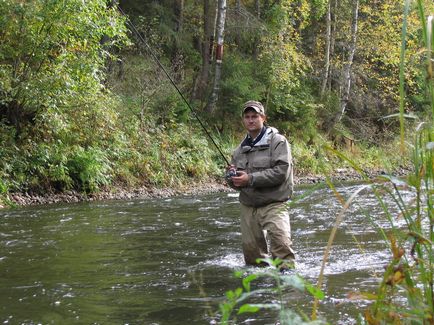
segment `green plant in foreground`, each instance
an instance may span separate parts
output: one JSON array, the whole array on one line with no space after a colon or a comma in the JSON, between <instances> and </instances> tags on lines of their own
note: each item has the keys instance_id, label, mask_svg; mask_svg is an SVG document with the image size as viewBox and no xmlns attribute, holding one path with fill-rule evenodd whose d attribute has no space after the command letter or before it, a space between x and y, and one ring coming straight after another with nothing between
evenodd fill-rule
<instances>
[{"instance_id":1,"label":"green plant in foreground","mask_svg":"<svg viewBox=\"0 0 434 325\"><path fill-rule=\"evenodd\" d=\"M381 204L386 208L385 212L392 227L391 233L385 236L392 256L375 295L370 295L371 299L375 300L373 304L365 313L366 324L378 324L382 323L393 324L409 323L422 324L432 324L434 320L434 290L433 286L434 262L433 247L434 237L433 202L434 184L433 169L434 129L430 126L418 131L413 155L414 171L404 180L389 179L393 189L384 185L377 187L392 197L399 209L399 216L391 215L383 201L379 198ZM409 190L415 194L415 198L409 202L403 199L402 188ZM396 222L398 218L403 218L405 222L405 227L401 229L397 228Z\"/></svg>"},{"instance_id":2,"label":"green plant in foreground","mask_svg":"<svg viewBox=\"0 0 434 325\"><path fill-rule=\"evenodd\" d=\"M413 172L403 179L399 179L389 176L385 176L367 185L375 194L390 225L390 233L386 234L384 229L377 227L388 246L391 253L391 257L375 294L369 293L363 293L359 295L374 302L360 319L360 324L434 324L434 257L433 253L434 233L434 209L433 205L434 183L434 135L433 114L430 121L423 123L416 129L412 158ZM434 112L433 82L431 52L433 16L428 19L427 29L423 29L424 38L427 42L428 54L427 92L428 100ZM401 153L404 153L404 130L403 125L404 79L401 77ZM362 170L352 161L340 153L334 152L347 162L367 180ZM385 195L389 196L398 208L398 213L392 212L384 199ZM418 1L418 7L424 27L425 21L422 3ZM412 200L404 199L403 189L415 195ZM354 193L352 197L346 202L340 216L345 212L352 200L358 193ZM405 51L405 20L404 18L402 55ZM399 226L398 220L405 220L405 226ZM409 1L406 1L405 11L409 11ZM333 229L337 228L339 221L339 216ZM333 231L329 241L330 246L333 239ZM403 71L403 54L400 69ZM317 302L314 306L313 315L316 311Z\"/></svg>"},{"instance_id":3,"label":"green plant in foreground","mask_svg":"<svg viewBox=\"0 0 434 325\"><path fill-rule=\"evenodd\" d=\"M392 256L377 291L374 304L365 313L365 321L369 324L400 324L404 323L419 324L434 324L434 257L433 253L434 233L434 209L433 205L434 183L434 124L434 113L430 121L421 124L416 131L412 157L413 171L408 177L398 182L393 179L390 179L394 191L387 191L392 197L399 209L400 215L405 221L406 226L402 229L397 229L394 223L395 219L391 217L389 211L385 210L392 227L392 233L387 237ZM422 3L418 0L418 7L422 24L423 37L426 43L428 60L426 85L427 91L427 102L431 104L432 111L434 112L434 100L431 52L433 41L433 16L430 16L426 23ZM404 200L400 188L406 188L415 194L415 198L409 202ZM402 53L405 49L405 21L404 19ZM401 138L403 138L403 110L401 106ZM404 102L403 79L401 79L401 103ZM409 1L406 1L406 8L408 11ZM400 66L403 71L403 59ZM380 204L385 205L380 198Z\"/></svg>"},{"instance_id":4,"label":"green plant in foreground","mask_svg":"<svg viewBox=\"0 0 434 325\"><path fill-rule=\"evenodd\" d=\"M274 310L279 312L279 320L281 325L299 325L308 324L312 325L327 324L322 320L310 321L306 315L299 315L286 306L284 299L284 291L289 288L294 288L302 292L306 291L313 296L319 299L324 299L324 293L305 280L300 276L296 274L288 275L282 275L279 270L279 265L283 262L278 259L259 259L258 263L267 263L272 268L259 268L253 273L243 277L243 272L239 271L234 274L238 277L242 279L242 286L234 290L230 290L226 292L226 300L220 304L221 318L220 323L221 325L236 323L236 316L232 317L235 312L239 315L247 313L257 313L263 310ZM271 278L275 284L272 288L262 288L252 289L252 285L254 281L261 278ZM249 303L248 300L265 294L271 294L276 297L277 302L263 303Z\"/></svg>"}]
</instances>

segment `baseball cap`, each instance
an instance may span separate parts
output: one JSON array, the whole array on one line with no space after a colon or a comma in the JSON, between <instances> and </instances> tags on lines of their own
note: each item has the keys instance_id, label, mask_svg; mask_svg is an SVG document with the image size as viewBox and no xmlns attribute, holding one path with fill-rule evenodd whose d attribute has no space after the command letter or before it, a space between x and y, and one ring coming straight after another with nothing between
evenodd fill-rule
<instances>
[{"instance_id":1,"label":"baseball cap","mask_svg":"<svg viewBox=\"0 0 434 325\"><path fill-rule=\"evenodd\" d=\"M263 106L260 102L256 101L247 101L243 106L242 114L244 114L248 109L252 109L259 114L265 116L265 110Z\"/></svg>"}]
</instances>

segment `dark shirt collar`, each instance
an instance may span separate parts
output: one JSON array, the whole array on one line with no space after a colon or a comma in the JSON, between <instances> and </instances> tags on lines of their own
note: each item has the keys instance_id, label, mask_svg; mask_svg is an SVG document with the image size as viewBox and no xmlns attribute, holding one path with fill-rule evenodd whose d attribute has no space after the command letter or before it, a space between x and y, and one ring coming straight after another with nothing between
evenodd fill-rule
<instances>
[{"instance_id":1,"label":"dark shirt collar","mask_svg":"<svg viewBox=\"0 0 434 325\"><path fill-rule=\"evenodd\" d=\"M254 139L249 135L248 134L242 143L241 146L248 146L252 147L261 140L264 135L266 131L266 127L264 125L263 127L261 130L261 131L258 136Z\"/></svg>"}]
</instances>

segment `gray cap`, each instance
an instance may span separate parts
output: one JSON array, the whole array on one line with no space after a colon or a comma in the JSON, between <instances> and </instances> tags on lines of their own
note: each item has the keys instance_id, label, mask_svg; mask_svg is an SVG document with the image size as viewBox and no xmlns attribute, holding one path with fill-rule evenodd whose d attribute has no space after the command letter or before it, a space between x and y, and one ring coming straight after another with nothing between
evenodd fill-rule
<instances>
[{"instance_id":1,"label":"gray cap","mask_svg":"<svg viewBox=\"0 0 434 325\"><path fill-rule=\"evenodd\" d=\"M260 102L256 101L247 101L243 106L242 114L244 114L248 109L252 109L259 114L265 116L265 110L263 106Z\"/></svg>"}]
</instances>

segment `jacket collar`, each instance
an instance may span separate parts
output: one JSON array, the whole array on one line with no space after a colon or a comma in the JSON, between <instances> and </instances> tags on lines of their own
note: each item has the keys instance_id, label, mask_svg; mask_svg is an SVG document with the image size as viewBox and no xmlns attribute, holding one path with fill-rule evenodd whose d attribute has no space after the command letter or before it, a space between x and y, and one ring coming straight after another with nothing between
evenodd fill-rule
<instances>
[{"instance_id":1,"label":"jacket collar","mask_svg":"<svg viewBox=\"0 0 434 325\"><path fill-rule=\"evenodd\" d=\"M249 135L247 135L241 144L241 151L243 152L247 152L252 150L254 151L264 149L269 147L270 145L271 139L273 135L274 134L278 133L277 129L276 129L272 127L266 127L264 126L259 136L253 141Z\"/></svg>"}]
</instances>

